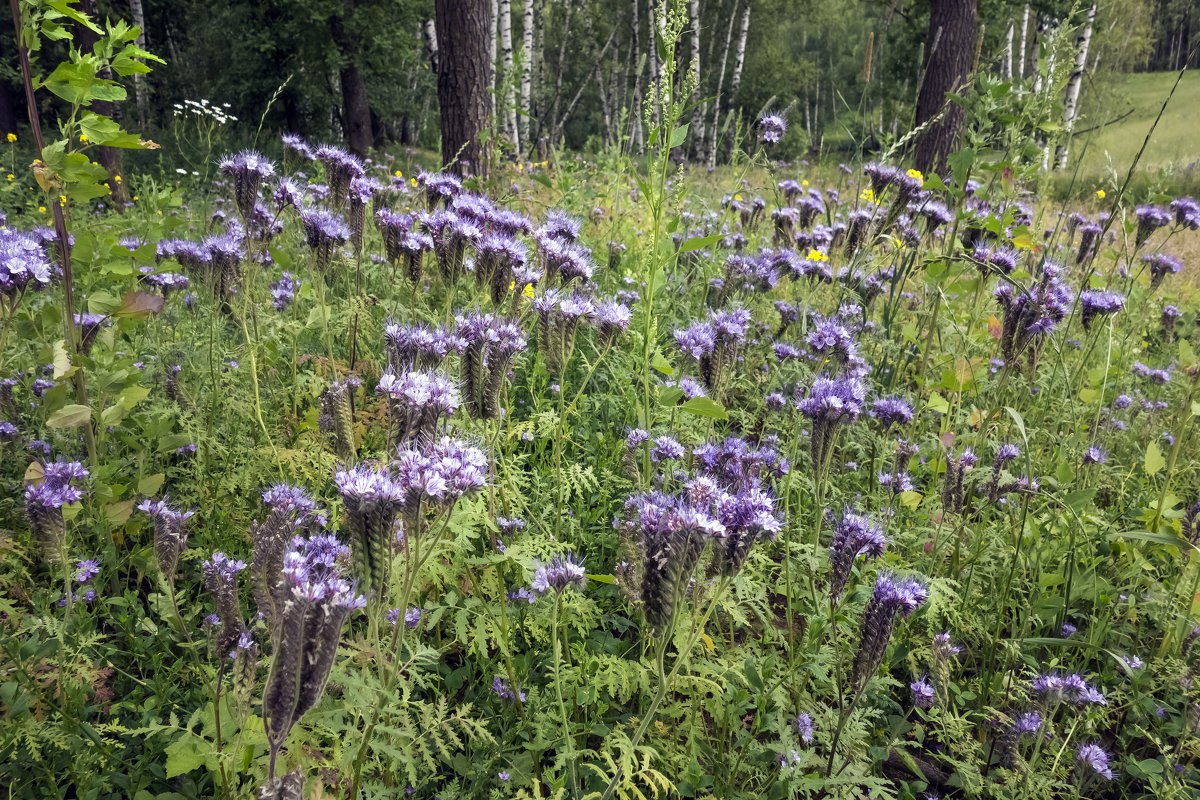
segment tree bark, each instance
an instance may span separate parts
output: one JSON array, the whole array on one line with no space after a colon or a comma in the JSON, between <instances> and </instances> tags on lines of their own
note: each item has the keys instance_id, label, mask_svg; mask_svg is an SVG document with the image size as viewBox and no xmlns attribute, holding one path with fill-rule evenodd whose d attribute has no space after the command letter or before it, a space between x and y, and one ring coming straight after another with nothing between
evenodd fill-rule
<instances>
[{"instance_id":1,"label":"tree bark","mask_svg":"<svg viewBox=\"0 0 1200 800\"><path fill-rule=\"evenodd\" d=\"M1002 58L1002 77L1006 80L1011 81L1013 76L1013 51L1015 22L1010 20L1006 36L1006 43Z\"/></svg>"},{"instance_id":2,"label":"tree bark","mask_svg":"<svg viewBox=\"0 0 1200 800\"><path fill-rule=\"evenodd\" d=\"M491 117L496 120L496 103L498 50L497 30L499 21L499 0L489 0L490 4L489 15L490 22L488 32L488 85L490 90L488 95L489 111Z\"/></svg>"},{"instance_id":3,"label":"tree bark","mask_svg":"<svg viewBox=\"0 0 1200 800\"><path fill-rule=\"evenodd\" d=\"M480 135L488 121L489 104L488 79L489 74L488 43L489 0L434 0L439 51L437 87L440 110L443 165L461 174L472 173L486 177L487 169Z\"/></svg>"},{"instance_id":4,"label":"tree bark","mask_svg":"<svg viewBox=\"0 0 1200 800\"><path fill-rule=\"evenodd\" d=\"M722 53L721 64L718 74L718 81L713 101L714 109L712 120L708 132L711 136L711 143L706 135L705 141L707 165L711 167L715 166L716 154L716 140L720 115L722 92L735 21L737 17L737 0L734 0L729 17L724 48Z\"/></svg>"},{"instance_id":5,"label":"tree bark","mask_svg":"<svg viewBox=\"0 0 1200 800\"><path fill-rule=\"evenodd\" d=\"M339 70L339 76L342 99L342 118L348 149L356 155L364 158L374 142L368 97L364 78L358 67L360 52L357 39L346 28L353 20L354 0L343 0L343 14L330 18L330 37L341 53L342 63Z\"/></svg>"},{"instance_id":6,"label":"tree bark","mask_svg":"<svg viewBox=\"0 0 1200 800\"><path fill-rule=\"evenodd\" d=\"M965 122L965 110L960 106L947 101L947 93L961 91L969 79L974 60L977 30L977 0L931 0L930 27L927 41L938 39L936 47L930 47L926 57L924 79L919 91L915 125L930 125L917 140L914 159L918 171L944 173L947 157L956 147Z\"/></svg>"},{"instance_id":7,"label":"tree bark","mask_svg":"<svg viewBox=\"0 0 1200 800\"><path fill-rule=\"evenodd\" d=\"M699 77L701 73L700 48L701 9L699 0L690 0L690 12L692 64L697 76L697 83L692 99L694 103L700 95L700 88ZM692 142L694 151L698 159L703 159L702 147L704 134L703 127L704 117L702 108L698 103L694 110L691 123Z\"/></svg>"},{"instance_id":8,"label":"tree bark","mask_svg":"<svg viewBox=\"0 0 1200 800\"><path fill-rule=\"evenodd\" d=\"M1027 2L1024 7L1023 18L1021 28L1019 58L1017 61L1017 77L1023 79L1026 71L1027 47L1027 41L1030 13L1030 7Z\"/></svg>"},{"instance_id":9,"label":"tree bark","mask_svg":"<svg viewBox=\"0 0 1200 800\"><path fill-rule=\"evenodd\" d=\"M534 54L534 0L524 0L522 38L523 48L522 53L520 98L522 114L519 119L519 140L527 149L529 145L531 104L532 71Z\"/></svg>"},{"instance_id":10,"label":"tree bark","mask_svg":"<svg viewBox=\"0 0 1200 800\"><path fill-rule=\"evenodd\" d=\"M515 152L521 152L517 121L514 85L514 61L512 35L512 17L511 10L512 0L499 0L501 61L503 69L502 82L504 89L504 132L511 138Z\"/></svg>"},{"instance_id":11,"label":"tree bark","mask_svg":"<svg viewBox=\"0 0 1200 800\"><path fill-rule=\"evenodd\" d=\"M1064 120L1065 140L1060 144L1056 155L1058 166L1065 169L1067 165L1070 138L1078 116L1078 103L1083 75L1087 62L1088 54L1094 23L1099 4L1093 3L1088 12L1085 23L1079 30L1076 41L1076 58L1067 85L1064 109Z\"/></svg>"},{"instance_id":12,"label":"tree bark","mask_svg":"<svg viewBox=\"0 0 1200 800\"><path fill-rule=\"evenodd\" d=\"M439 72L439 54L438 49L436 24L434 20L427 20L422 26L421 32L423 40L426 46L431 68L435 75Z\"/></svg>"}]
</instances>

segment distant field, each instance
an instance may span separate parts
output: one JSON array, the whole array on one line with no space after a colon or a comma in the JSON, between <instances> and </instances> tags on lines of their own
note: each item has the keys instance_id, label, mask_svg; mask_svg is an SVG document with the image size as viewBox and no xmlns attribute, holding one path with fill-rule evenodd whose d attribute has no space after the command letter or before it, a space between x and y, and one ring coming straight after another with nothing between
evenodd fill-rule
<instances>
[{"instance_id":1,"label":"distant field","mask_svg":"<svg viewBox=\"0 0 1200 800\"><path fill-rule=\"evenodd\" d=\"M1083 156L1083 175L1094 175L1106 173L1110 163L1122 177L1142 143L1176 78L1176 72L1135 74L1115 77L1097 89L1086 87L1082 113L1072 151ZM1200 112L1200 74L1187 72L1172 98L1142 158L1140 171L1151 172L1161 169L1196 172L1200 166Z\"/></svg>"}]
</instances>

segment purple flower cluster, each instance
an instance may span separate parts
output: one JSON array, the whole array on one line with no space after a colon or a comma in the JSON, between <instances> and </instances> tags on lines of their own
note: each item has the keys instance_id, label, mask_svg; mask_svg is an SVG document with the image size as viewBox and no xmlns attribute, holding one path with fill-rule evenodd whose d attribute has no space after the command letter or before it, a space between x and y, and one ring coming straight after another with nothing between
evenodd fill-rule
<instances>
[{"instance_id":1,"label":"purple flower cluster","mask_svg":"<svg viewBox=\"0 0 1200 800\"><path fill-rule=\"evenodd\" d=\"M154 546L156 558L161 573L168 582L173 581L179 558L188 543L184 524L195 514L193 510L185 511L173 507L168 504L168 497L155 501L146 499L136 507L151 518L154 524Z\"/></svg>"},{"instance_id":2,"label":"purple flower cluster","mask_svg":"<svg viewBox=\"0 0 1200 800\"><path fill-rule=\"evenodd\" d=\"M55 271L43 248L41 241L33 235L12 229L0 227L0 296L16 297L26 290L41 290L50 284Z\"/></svg>"},{"instance_id":3,"label":"purple flower cluster","mask_svg":"<svg viewBox=\"0 0 1200 800\"><path fill-rule=\"evenodd\" d=\"M81 500L87 493L76 484L89 476L89 471L78 462L62 460L45 464L41 482L27 485L24 494L26 515L48 563L60 563L65 555L66 541L66 525L62 510L63 506Z\"/></svg>"},{"instance_id":4,"label":"purple flower cluster","mask_svg":"<svg viewBox=\"0 0 1200 800\"><path fill-rule=\"evenodd\" d=\"M928 590L920 580L915 578L900 579L890 574L883 574L877 577L873 594L864 614L859 648L855 657L852 672L852 684L861 687L878 669L883 660L898 616L907 617L924 604L928 596Z\"/></svg>"},{"instance_id":5,"label":"purple flower cluster","mask_svg":"<svg viewBox=\"0 0 1200 800\"><path fill-rule=\"evenodd\" d=\"M446 376L436 371L407 370L397 375L390 371L384 373L375 390L386 399L391 416L393 431L392 441L395 445L415 441L423 441L432 436L441 417L453 416L460 403L457 386Z\"/></svg>"},{"instance_id":6,"label":"purple flower cluster","mask_svg":"<svg viewBox=\"0 0 1200 800\"><path fill-rule=\"evenodd\" d=\"M840 517L835 517L831 511L826 510L826 519L833 525L833 538L830 548L830 564L829 590L831 600L836 603L841 597L848 581L853 564L861 555L866 562L882 555L887 545L887 539L882 528L868 517L854 513L850 507L845 507Z\"/></svg>"},{"instance_id":7,"label":"purple flower cluster","mask_svg":"<svg viewBox=\"0 0 1200 800\"><path fill-rule=\"evenodd\" d=\"M301 285L300 281L294 279L291 273L285 271L279 280L271 283L269 287L273 300L273 307L278 310L285 310L294 302L296 293Z\"/></svg>"},{"instance_id":8,"label":"purple flower cluster","mask_svg":"<svg viewBox=\"0 0 1200 800\"><path fill-rule=\"evenodd\" d=\"M810 418L812 426L810 444L814 467L819 473L824 470L833 451L836 435L842 425L856 421L864 409L867 390L863 380L853 375L835 378L822 375L815 379L806 396L797 403L798 409Z\"/></svg>"},{"instance_id":9,"label":"purple flower cluster","mask_svg":"<svg viewBox=\"0 0 1200 800\"><path fill-rule=\"evenodd\" d=\"M560 593L569 588L580 590L586 589L587 583L586 573L581 559L577 562L571 554L554 556L549 563L537 565L531 584L533 591L542 594L552 591Z\"/></svg>"},{"instance_id":10,"label":"purple flower cluster","mask_svg":"<svg viewBox=\"0 0 1200 800\"><path fill-rule=\"evenodd\" d=\"M1079 299L1081 307L1081 320L1085 330L1089 328L1096 317L1115 314L1124 308L1126 298L1119 293L1110 291L1086 289L1080 292Z\"/></svg>"},{"instance_id":11,"label":"purple flower cluster","mask_svg":"<svg viewBox=\"0 0 1200 800\"><path fill-rule=\"evenodd\" d=\"M1040 344L1063 320L1071 308L1073 299L1070 288L1059 280L1059 266L1047 261L1042 266L1042 275L1037 283L1025 290L1015 291L1013 284L1003 283L993 292L1003 312L1003 322L1001 334L1001 351L1004 359L1009 365L1014 364L1017 357L1027 352L1030 369L1035 365Z\"/></svg>"},{"instance_id":12,"label":"purple flower cluster","mask_svg":"<svg viewBox=\"0 0 1200 800\"><path fill-rule=\"evenodd\" d=\"M778 144L781 140L787 128L786 120L782 115L772 114L766 114L759 121L759 129L761 143L769 145Z\"/></svg>"}]
</instances>

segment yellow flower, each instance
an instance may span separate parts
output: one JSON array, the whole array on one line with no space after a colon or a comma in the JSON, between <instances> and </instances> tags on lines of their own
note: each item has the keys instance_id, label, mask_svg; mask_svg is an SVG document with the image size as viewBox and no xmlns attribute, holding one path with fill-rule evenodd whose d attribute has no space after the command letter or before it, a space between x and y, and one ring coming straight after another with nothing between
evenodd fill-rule
<instances>
[{"instance_id":1,"label":"yellow flower","mask_svg":"<svg viewBox=\"0 0 1200 800\"><path fill-rule=\"evenodd\" d=\"M866 202L874 202L875 198L874 194L872 190L868 188L863 190L860 194L860 199Z\"/></svg>"},{"instance_id":2,"label":"yellow flower","mask_svg":"<svg viewBox=\"0 0 1200 800\"><path fill-rule=\"evenodd\" d=\"M410 178L409 181L410 185L414 188L418 186L418 181L414 178Z\"/></svg>"},{"instance_id":3,"label":"yellow flower","mask_svg":"<svg viewBox=\"0 0 1200 800\"><path fill-rule=\"evenodd\" d=\"M85 144L88 143L89 139L87 135L85 134L80 134L80 142Z\"/></svg>"},{"instance_id":4,"label":"yellow flower","mask_svg":"<svg viewBox=\"0 0 1200 800\"><path fill-rule=\"evenodd\" d=\"M65 207L67 204L67 198L65 194L60 194L59 199L60 205Z\"/></svg>"},{"instance_id":5,"label":"yellow flower","mask_svg":"<svg viewBox=\"0 0 1200 800\"><path fill-rule=\"evenodd\" d=\"M916 179L917 181L924 182L924 177L922 173L914 168L907 171L908 176Z\"/></svg>"},{"instance_id":6,"label":"yellow flower","mask_svg":"<svg viewBox=\"0 0 1200 800\"><path fill-rule=\"evenodd\" d=\"M120 175L115 175L114 174L113 179L116 183L121 183L122 179Z\"/></svg>"},{"instance_id":7,"label":"yellow flower","mask_svg":"<svg viewBox=\"0 0 1200 800\"><path fill-rule=\"evenodd\" d=\"M820 262L827 262L828 258L827 254L817 249L810 249L806 257L806 260Z\"/></svg>"},{"instance_id":8,"label":"yellow flower","mask_svg":"<svg viewBox=\"0 0 1200 800\"><path fill-rule=\"evenodd\" d=\"M15 176L11 173L7 175L7 181L9 182L13 182L15 178Z\"/></svg>"},{"instance_id":9,"label":"yellow flower","mask_svg":"<svg viewBox=\"0 0 1200 800\"><path fill-rule=\"evenodd\" d=\"M135 195L131 198L135 201L139 200L139 196Z\"/></svg>"},{"instance_id":10,"label":"yellow flower","mask_svg":"<svg viewBox=\"0 0 1200 800\"><path fill-rule=\"evenodd\" d=\"M1095 192L1098 199L1103 199L1106 197L1106 193L1103 189L1099 189Z\"/></svg>"},{"instance_id":11,"label":"yellow flower","mask_svg":"<svg viewBox=\"0 0 1200 800\"><path fill-rule=\"evenodd\" d=\"M45 213L47 210L45 206L39 206L38 210L40 214L41 213Z\"/></svg>"},{"instance_id":12,"label":"yellow flower","mask_svg":"<svg viewBox=\"0 0 1200 800\"><path fill-rule=\"evenodd\" d=\"M522 171L524 169L524 165L522 163L517 163L516 168L518 171Z\"/></svg>"},{"instance_id":13,"label":"yellow flower","mask_svg":"<svg viewBox=\"0 0 1200 800\"><path fill-rule=\"evenodd\" d=\"M526 285L523 291L523 295L528 298L533 299L534 297L534 290L531 283Z\"/></svg>"},{"instance_id":14,"label":"yellow flower","mask_svg":"<svg viewBox=\"0 0 1200 800\"><path fill-rule=\"evenodd\" d=\"M744 199L743 198L741 194L735 194L733 199L736 201L740 202Z\"/></svg>"},{"instance_id":15,"label":"yellow flower","mask_svg":"<svg viewBox=\"0 0 1200 800\"><path fill-rule=\"evenodd\" d=\"M17 141L17 137L15 133L11 132L7 134L7 141L10 143L14 143Z\"/></svg>"},{"instance_id":16,"label":"yellow flower","mask_svg":"<svg viewBox=\"0 0 1200 800\"><path fill-rule=\"evenodd\" d=\"M808 187L810 183L806 180L802 180L801 184L803 188L804 187Z\"/></svg>"},{"instance_id":17,"label":"yellow flower","mask_svg":"<svg viewBox=\"0 0 1200 800\"><path fill-rule=\"evenodd\" d=\"M394 173L395 177L399 178L403 178L403 176L402 171L398 170L397 169Z\"/></svg>"}]
</instances>

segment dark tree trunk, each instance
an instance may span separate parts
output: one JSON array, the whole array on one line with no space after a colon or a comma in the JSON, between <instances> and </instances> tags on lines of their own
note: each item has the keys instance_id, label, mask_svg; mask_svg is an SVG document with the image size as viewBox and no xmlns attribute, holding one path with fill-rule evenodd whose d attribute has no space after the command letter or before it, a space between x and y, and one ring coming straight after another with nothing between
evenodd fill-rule
<instances>
[{"instance_id":1,"label":"dark tree trunk","mask_svg":"<svg viewBox=\"0 0 1200 800\"><path fill-rule=\"evenodd\" d=\"M480 135L488 122L489 110L488 79L490 74L488 60L489 0L435 0L435 10L438 51L437 91L440 111L443 164L461 174L472 173L485 176L487 172Z\"/></svg>"},{"instance_id":2,"label":"dark tree trunk","mask_svg":"<svg viewBox=\"0 0 1200 800\"><path fill-rule=\"evenodd\" d=\"M111 207L120 213L124 213L125 205L131 201L130 191L124 177L120 149L111 147L99 147L96 157L99 164L105 168L109 176L107 183L111 191L110 200ZM77 26L77 34L76 41L81 51L92 51L99 37L95 32L83 26ZM90 105L91 111L114 120L117 110L115 104L109 101L93 100ZM81 0L78 8L94 20L98 20L95 0Z\"/></svg>"},{"instance_id":3,"label":"dark tree trunk","mask_svg":"<svg viewBox=\"0 0 1200 800\"><path fill-rule=\"evenodd\" d=\"M947 93L962 91L972 70L975 55L978 17L976 0L930 0L930 24L926 44L925 72L918 99L915 124L920 126L941 115L917 140L914 160L918 170L945 173L946 157L956 148L963 129L965 110L955 103L947 104Z\"/></svg>"},{"instance_id":4,"label":"dark tree trunk","mask_svg":"<svg viewBox=\"0 0 1200 800\"><path fill-rule=\"evenodd\" d=\"M343 109L342 116L348 149L356 155L364 158L374 142L370 110L365 81L358 67L360 52L356 39L347 29L353 18L354 0L343 0L344 16L330 18L330 36L341 52L342 64L339 72Z\"/></svg>"}]
</instances>

